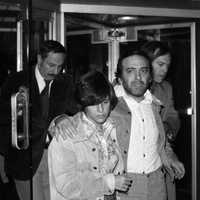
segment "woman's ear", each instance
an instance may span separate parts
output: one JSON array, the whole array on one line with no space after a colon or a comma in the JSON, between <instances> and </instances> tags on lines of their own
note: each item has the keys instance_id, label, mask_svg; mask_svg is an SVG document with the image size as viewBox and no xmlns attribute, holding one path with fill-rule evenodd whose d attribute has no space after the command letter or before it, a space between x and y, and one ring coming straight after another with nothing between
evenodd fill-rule
<instances>
[{"instance_id":1,"label":"woman's ear","mask_svg":"<svg viewBox=\"0 0 200 200\"><path fill-rule=\"evenodd\" d=\"M153 83L153 79L152 76L150 76L149 81L149 85L148 89L152 90L151 89Z\"/></svg>"}]
</instances>

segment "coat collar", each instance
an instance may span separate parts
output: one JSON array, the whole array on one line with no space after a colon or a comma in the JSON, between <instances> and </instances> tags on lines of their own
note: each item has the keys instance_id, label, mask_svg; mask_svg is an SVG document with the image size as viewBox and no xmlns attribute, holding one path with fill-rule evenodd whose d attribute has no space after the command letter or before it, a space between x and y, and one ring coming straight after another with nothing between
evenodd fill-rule
<instances>
[{"instance_id":1,"label":"coat collar","mask_svg":"<svg viewBox=\"0 0 200 200\"><path fill-rule=\"evenodd\" d=\"M91 140L92 137L96 135L94 134L98 134L98 132L101 132L105 138L107 138L111 132L115 125L114 121L110 118L108 118L104 124L103 124L101 128L96 126L94 123L89 120L83 112L78 112L73 118L73 125L75 126L79 133L77 134L76 135L73 139L74 142L81 142L87 140Z\"/></svg>"}]
</instances>

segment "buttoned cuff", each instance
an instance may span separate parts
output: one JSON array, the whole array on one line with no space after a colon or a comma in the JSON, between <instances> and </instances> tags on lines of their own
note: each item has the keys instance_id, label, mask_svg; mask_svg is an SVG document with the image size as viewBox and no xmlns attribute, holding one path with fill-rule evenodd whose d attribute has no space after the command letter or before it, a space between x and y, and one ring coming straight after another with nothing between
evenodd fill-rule
<instances>
[{"instance_id":1,"label":"buttoned cuff","mask_svg":"<svg viewBox=\"0 0 200 200\"><path fill-rule=\"evenodd\" d=\"M109 192L112 193L114 192L115 186L115 178L113 174L108 174L103 177L103 178L109 189Z\"/></svg>"}]
</instances>

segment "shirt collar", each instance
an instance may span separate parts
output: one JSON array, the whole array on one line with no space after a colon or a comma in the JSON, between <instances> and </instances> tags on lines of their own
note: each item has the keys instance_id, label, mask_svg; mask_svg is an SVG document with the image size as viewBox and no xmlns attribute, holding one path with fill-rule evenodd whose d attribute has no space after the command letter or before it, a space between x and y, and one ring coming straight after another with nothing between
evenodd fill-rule
<instances>
[{"instance_id":1,"label":"shirt collar","mask_svg":"<svg viewBox=\"0 0 200 200\"><path fill-rule=\"evenodd\" d=\"M151 92L148 90L146 91L144 95L144 99L140 102L139 103L133 98L129 95L126 92L121 84L120 85L116 85L114 88L115 92L117 97L124 97L126 100L134 102L136 104L151 104L153 100L153 98Z\"/></svg>"},{"instance_id":2,"label":"shirt collar","mask_svg":"<svg viewBox=\"0 0 200 200\"><path fill-rule=\"evenodd\" d=\"M44 88L46 84L45 85L45 81L41 74L39 70L38 65L36 65L35 70L35 75L37 82L40 94ZM53 79L50 83L50 87L51 85L53 81Z\"/></svg>"},{"instance_id":3,"label":"shirt collar","mask_svg":"<svg viewBox=\"0 0 200 200\"><path fill-rule=\"evenodd\" d=\"M125 93L123 86L120 84L118 84L114 86L115 93L117 97L122 97L126 94Z\"/></svg>"}]
</instances>

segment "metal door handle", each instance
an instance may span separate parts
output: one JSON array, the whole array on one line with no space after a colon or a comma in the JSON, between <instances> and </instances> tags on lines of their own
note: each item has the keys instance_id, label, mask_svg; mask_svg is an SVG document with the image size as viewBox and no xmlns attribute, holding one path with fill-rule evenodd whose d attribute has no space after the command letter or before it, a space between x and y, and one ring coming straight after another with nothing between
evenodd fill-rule
<instances>
[{"instance_id":1,"label":"metal door handle","mask_svg":"<svg viewBox=\"0 0 200 200\"><path fill-rule=\"evenodd\" d=\"M12 95L11 98L11 111L12 121L11 125L12 135L12 146L20 150L25 149L27 149L29 146L29 102L29 98L28 89L25 87L20 87L18 92Z\"/></svg>"}]
</instances>

